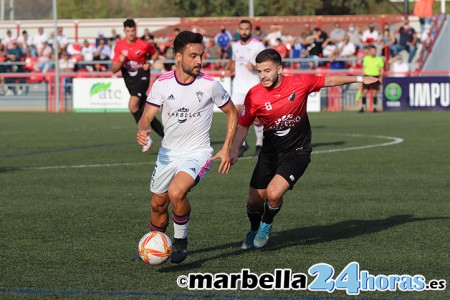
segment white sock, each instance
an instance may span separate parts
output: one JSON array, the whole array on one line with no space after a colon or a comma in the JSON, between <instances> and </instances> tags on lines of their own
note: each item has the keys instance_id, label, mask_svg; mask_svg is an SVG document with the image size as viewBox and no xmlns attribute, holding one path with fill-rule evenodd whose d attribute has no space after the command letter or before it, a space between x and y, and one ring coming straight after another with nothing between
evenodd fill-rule
<instances>
[{"instance_id":1,"label":"white sock","mask_svg":"<svg viewBox=\"0 0 450 300\"><path fill-rule=\"evenodd\" d=\"M188 222L182 225L176 224L175 222L173 223L174 229L174 238L180 239L184 239L187 237L187 233L189 222L188 220Z\"/></svg>"},{"instance_id":2,"label":"white sock","mask_svg":"<svg viewBox=\"0 0 450 300\"><path fill-rule=\"evenodd\" d=\"M254 127L256 138L256 145L258 146L262 146L263 144L263 126L261 125L254 125Z\"/></svg>"}]
</instances>

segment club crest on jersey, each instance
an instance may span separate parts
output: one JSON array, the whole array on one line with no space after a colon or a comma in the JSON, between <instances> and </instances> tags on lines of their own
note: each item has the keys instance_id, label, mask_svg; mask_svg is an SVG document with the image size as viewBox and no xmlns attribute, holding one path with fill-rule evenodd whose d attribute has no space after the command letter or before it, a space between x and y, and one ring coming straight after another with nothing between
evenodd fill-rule
<instances>
[{"instance_id":1,"label":"club crest on jersey","mask_svg":"<svg viewBox=\"0 0 450 300\"><path fill-rule=\"evenodd\" d=\"M137 56L139 56L141 52L141 50L138 50L136 53Z\"/></svg>"},{"instance_id":2,"label":"club crest on jersey","mask_svg":"<svg viewBox=\"0 0 450 300\"><path fill-rule=\"evenodd\" d=\"M203 97L204 93L200 91L197 91L196 93L198 101L201 102L201 101Z\"/></svg>"},{"instance_id":3,"label":"club crest on jersey","mask_svg":"<svg viewBox=\"0 0 450 300\"><path fill-rule=\"evenodd\" d=\"M288 100L292 102L293 101L295 100L296 92L294 91L288 98Z\"/></svg>"}]
</instances>

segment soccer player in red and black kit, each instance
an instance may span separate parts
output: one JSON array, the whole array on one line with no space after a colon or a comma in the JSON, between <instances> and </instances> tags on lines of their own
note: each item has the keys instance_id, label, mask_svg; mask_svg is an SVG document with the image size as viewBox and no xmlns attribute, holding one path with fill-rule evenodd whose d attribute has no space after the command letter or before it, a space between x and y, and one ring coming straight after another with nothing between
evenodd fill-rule
<instances>
[{"instance_id":1,"label":"soccer player in red and black kit","mask_svg":"<svg viewBox=\"0 0 450 300\"><path fill-rule=\"evenodd\" d=\"M158 57L159 53L153 45L138 38L136 34L136 25L133 19L127 19L124 23L124 30L125 38L117 42L114 48L114 56L111 69L114 74L120 70L125 81L126 86L131 96L130 97L128 106L137 124L138 123L144 111L147 95L146 93L150 83L150 67L154 60ZM159 120L154 118L150 125L156 133L162 137L164 137L163 127ZM147 144L143 146L142 151L146 152L151 149L152 143L150 136L148 136ZM148 56L152 57L148 62Z\"/></svg>"},{"instance_id":2,"label":"soccer player in red and black kit","mask_svg":"<svg viewBox=\"0 0 450 300\"><path fill-rule=\"evenodd\" d=\"M366 76L319 76L303 74L296 76L282 76L282 60L280 54L272 49L265 49L256 56L256 67L259 77L260 83L249 90L245 100L231 154L231 162L235 163L238 158L238 151L248 133L249 127L257 117L263 122L264 130L264 143L252 176L247 204L247 213L251 226L241 247L242 249L261 248L267 244L272 226L273 219L279 211L283 201L282 197L288 190L292 188L305 171L310 161L311 148L311 128L306 110L308 94L318 91L323 87L335 86L358 82L369 84L379 81L378 78Z\"/></svg>"}]
</instances>

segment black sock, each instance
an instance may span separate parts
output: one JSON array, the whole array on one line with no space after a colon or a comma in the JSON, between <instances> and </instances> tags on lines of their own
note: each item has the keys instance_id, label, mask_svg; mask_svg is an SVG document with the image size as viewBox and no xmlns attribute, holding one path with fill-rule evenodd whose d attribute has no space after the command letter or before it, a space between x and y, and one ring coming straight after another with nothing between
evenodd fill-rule
<instances>
[{"instance_id":1,"label":"black sock","mask_svg":"<svg viewBox=\"0 0 450 300\"><path fill-rule=\"evenodd\" d=\"M366 103L366 97L363 96L362 99L362 105L364 106Z\"/></svg>"},{"instance_id":2,"label":"black sock","mask_svg":"<svg viewBox=\"0 0 450 300\"><path fill-rule=\"evenodd\" d=\"M254 231L257 231L260 225L261 219L262 216L264 211L262 207L261 210L253 210L247 207L247 215L251 225L251 229Z\"/></svg>"},{"instance_id":3,"label":"black sock","mask_svg":"<svg viewBox=\"0 0 450 300\"><path fill-rule=\"evenodd\" d=\"M154 117L150 124L154 132L155 132L163 138L164 136L164 132L163 127L160 121L155 117Z\"/></svg>"},{"instance_id":4,"label":"black sock","mask_svg":"<svg viewBox=\"0 0 450 300\"><path fill-rule=\"evenodd\" d=\"M137 123L138 123L143 113L143 110L139 109L139 110L133 113L132 114L136 122Z\"/></svg>"},{"instance_id":5,"label":"black sock","mask_svg":"<svg viewBox=\"0 0 450 300\"><path fill-rule=\"evenodd\" d=\"M265 205L265 209L264 213L262 217L262 221L265 223L270 224L272 223L275 216L277 215L281 208L281 204L280 207L274 208L268 205L268 203L266 200Z\"/></svg>"}]
</instances>

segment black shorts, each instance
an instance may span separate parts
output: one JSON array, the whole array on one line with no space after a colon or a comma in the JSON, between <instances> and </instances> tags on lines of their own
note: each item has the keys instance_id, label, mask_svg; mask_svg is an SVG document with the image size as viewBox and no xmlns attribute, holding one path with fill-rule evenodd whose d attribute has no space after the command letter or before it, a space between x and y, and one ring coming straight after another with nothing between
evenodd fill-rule
<instances>
[{"instance_id":1,"label":"black shorts","mask_svg":"<svg viewBox=\"0 0 450 300\"><path fill-rule=\"evenodd\" d=\"M363 82L363 89L367 89L368 90L372 89L374 90L378 90L380 86L380 82L378 80L377 82L370 84L364 84ZM371 76L369 75L364 75L367 76ZM379 77L377 76L372 76L375 77Z\"/></svg>"},{"instance_id":2,"label":"black shorts","mask_svg":"<svg viewBox=\"0 0 450 300\"><path fill-rule=\"evenodd\" d=\"M305 152L300 150L298 151L293 151L277 159L271 158L266 156L262 153L260 154L251 179L250 186L256 189L266 189L273 177L277 174L283 177L289 184L291 189L304 173L310 162L310 152Z\"/></svg>"},{"instance_id":3,"label":"black shorts","mask_svg":"<svg viewBox=\"0 0 450 300\"><path fill-rule=\"evenodd\" d=\"M138 69L137 75L133 76L128 75L128 71L124 71L123 74L126 86L131 96L135 96L145 100L147 96L146 95L150 82L150 71L145 71L142 69Z\"/></svg>"}]
</instances>

